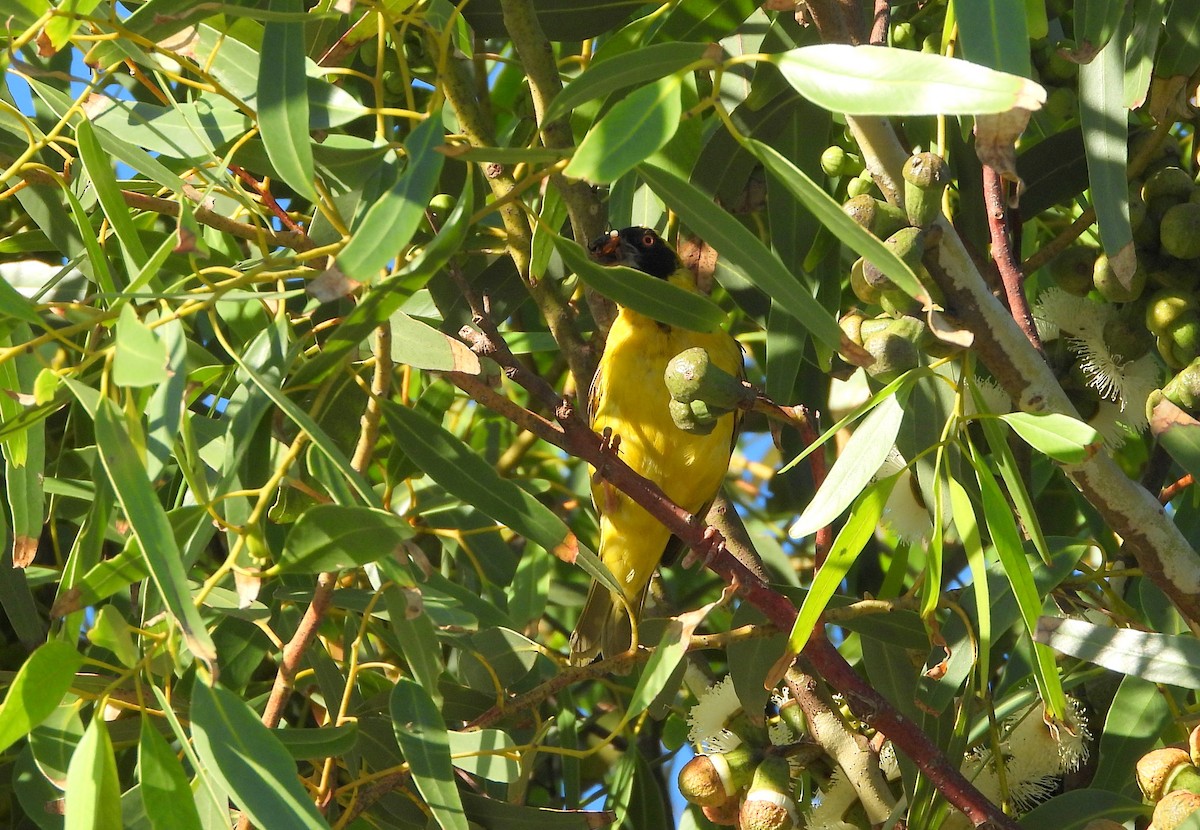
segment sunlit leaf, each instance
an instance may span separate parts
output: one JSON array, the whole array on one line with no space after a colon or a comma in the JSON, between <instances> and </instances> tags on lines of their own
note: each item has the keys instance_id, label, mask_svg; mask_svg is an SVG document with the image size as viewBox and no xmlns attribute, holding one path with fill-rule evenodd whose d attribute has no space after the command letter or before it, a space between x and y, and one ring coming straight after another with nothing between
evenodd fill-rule
<instances>
[{"instance_id":1,"label":"sunlit leaf","mask_svg":"<svg viewBox=\"0 0 1200 830\"><path fill-rule=\"evenodd\" d=\"M280 572L313 573L338 570L358 566L395 553L401 542L412 535L412 527L401 518L385 511L369 508L327 504L313 507L303 513L289 531L278 565Z\"/></svg>"},{"instance_id":2,"label":"sunlit leaf","mask_svg":"<svg viewBox=\"0 0 1200 830\"><path fill-rule=\"evenodd\" d=\"M450 742L441 713L428 694L420 685L408 678L401 678L393 688L388 702L396 737L417 787L442 830L468 830L468 824L456 784L450 753Z\"/></svg>"},{"instance_id":3,"label":"sunlit leaf","mask_svg":"<svg viewBox=\"0 0 1200 830\"><path fill-rule=\"evenodd\" d=\"M682 107L680 95L681 77L671 75L641 87L617 103L589 131L577 148L571 161L564 170L564 175L600 183L611 182L664 146L678 128Z\"/></svg>"},{"instance_id":4,"label":"sunlit leaf","mask_svg":"<svg viewBox=\"0 0 1200 830\"><path fill-rule=\"evenodd\" d=\"M235 802L259 827L284 826L315 830L328 827L298 778L295 762L276 737L240 697L228 690L198 680L193 687L190 715L194 746L208 773L212 774L230 794Z\"/></svg>"},{"instance_id":5,"label":"sunlit leaf","mask_svg":"<svg viewBox=\"0 0 1200 830\"><path fill-rule=\"evenodd\" d=\"M5 749L24 736L54 711L68 690L76 672L82 664L83 658L69 643L55 640L41 645L24 661L8 689L0 708L0 749Z\"/></svg>"},{"instance_id":6,"label":"sunlit leaf","mask_svg":"<svg viewBox=\"0 0 1200 830\"><path fill-rule=\"evenodd\" d=\"M1037 110L1046 100L1045 90L1038 84L1026 78L997 71L962 60L926 53L875 46L851 46L839 44L808 46L770 56L770 62L777 66L797 92L829 110L849 115L964 115L1006 112L1017 107L1029 110Z\"/></svg>"},{"instance_id":7,"label":"sunlit leaf","mask_svg":"<svg viewBox=\"0 0 1200 830\"><path fill-rule=\"evenodd\" d=\"M1000 419L1007 423L1023 440L1036 450L1062 463L1079 463L1091 457L1103 447L1103 438L1089 425L1072 417L1056 413L1037 413L1016 412L999 415Z\"/></svg>"},{"instance_id":8,"label":"sunlit leaf","mask_svg":"<svg viewBox=\"0 0 1200 830\"><path fill-rule=\"evenodd\" d=\"M267 20L264 28L258 88L259 131L272 164L283 180L308 200L316 201L317 193L314 184L314 167L309 128L309 104L304 59L304 27L299 21ZM270 0L270 10L284 12L300 12L304 7L296 0Z\"/></svg>"},{"instance_id":9,"label":"sunlit leaf","mask_svg":"<svg viewBox=\"0 0 1200 830\"><path fill-rule=\"evenodd\" d=\"M866 488L894 447L904 414L903 402L898 394L886 398L868 415L854 432L815 495L803 512L789 528L791 538L803 538L832 523Z\"/></svg>"},{"instance_id":10,"label":"sunlit leaf","mask_svg":"<svg viewBox=\"0 0 1200 830\"><path fill-rule=\"evenodd\" d=\"M1122 674L1136 676L1155 683L1166 683L1191 689L1200 686L1200 644L1193 637L1099 626L1082 620L1042 617L1037 625L1036 640L1058 651L1105 667Z\"/></svg>"}]
</instances>

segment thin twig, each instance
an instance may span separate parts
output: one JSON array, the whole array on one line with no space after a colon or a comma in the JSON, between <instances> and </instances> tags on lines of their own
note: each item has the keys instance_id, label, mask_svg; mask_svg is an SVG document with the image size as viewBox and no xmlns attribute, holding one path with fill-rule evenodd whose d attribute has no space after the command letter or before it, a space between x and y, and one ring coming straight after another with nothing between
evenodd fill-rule
<instances>
[{"instance_id":1,"label":"thin twig","mask_svg":"<svg viewBox=\"0 0 1200 830\"><path fill-rule=\"evenodd\" d=\"M1158 497L1160 503L1165 505L1175 498L1178 494L1188 487L1194 484L1195 480L1192 474L1186 474L1161 490Z\"/></svg>"},{"instance_id":2,"label":"thin twig","mask_svg":"<svg viewBox=\"0 0 1200 830\"><path fill-rule=\"evenodd\" d=\"M1000 274L1011 314L1031 344L1039 351L1043 351L1034 320L1024 289L1025 276L1014 252L1009 231L1008 210L1004 192L1005 184L999 172L989 165L983 165L983 187L988 223L991 236L992 257Z\"/></svg>"}]
</instances>

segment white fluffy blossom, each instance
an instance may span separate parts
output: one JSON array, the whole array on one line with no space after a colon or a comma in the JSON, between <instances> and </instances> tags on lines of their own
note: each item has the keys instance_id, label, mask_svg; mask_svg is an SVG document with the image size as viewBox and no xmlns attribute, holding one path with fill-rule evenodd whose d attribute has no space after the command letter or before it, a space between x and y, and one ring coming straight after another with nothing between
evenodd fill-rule
<instances>
[{"instance_id":1,"label":"white fluffy blossom","mask_svg":"<svg viewBox=\"0 0 1200 830\"><path fill-rule=\"evenodd\" d=\"M727 675L699 695L696 704L692 706L688 714L689 732L688 739L698 751L708 754L730 751L742 743L742 739L726 727L735 714L741 711L741 703L737 695L732 677Z\"/></svg>"}]
</instances>

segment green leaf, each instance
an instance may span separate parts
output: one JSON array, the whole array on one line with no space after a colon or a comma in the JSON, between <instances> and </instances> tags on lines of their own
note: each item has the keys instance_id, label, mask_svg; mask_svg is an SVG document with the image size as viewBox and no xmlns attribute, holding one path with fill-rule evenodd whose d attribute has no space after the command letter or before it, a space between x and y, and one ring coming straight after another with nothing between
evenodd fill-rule
<instances>
[{"instance_id":1,"label":"green leaf","mask_svg":"<svg viewBox=\"0 0 1200 830\"><path fill-rule=\"evenodd\" d=\"M495 729L482 729L468 732L451 731L447 733L450 753L454 756L452 765L469 773L502 783L511 783L519 780L521 772L520 765L515 757L518 753L512 738L502 731Z\"/></svg>"},{"instance_id":2,"label":"green leaf","mask_svg":"<svg viewBox=\"0 0 1200 830\"><path fill-rule=\"evenodd\" d=\"M124 259L127 273L131 279L147 261L147 255L131 217L131 210L126 204L112 169L110 157L104 153L91 123L82 119L76 127L76 136L82 161L94 188L102 209L118 239Z\"/></svg>"},{"instance_id":3,"label":"green leaf","mask_svg":"<svg viewBox=\"0 0 1200 830\"><path fill-rule=\"evenodd\" d=\"M0 750L6 749L51 715L69 689L77 671L83 663L83 658L70 643L62 641L50 641L37 648L21 665L0 707Z\"/></svg>"},{"instance_id":4,"label":"green leaf","mask_svg":"<svg viewBox=\"0 0 1200 830\"><path fill-rule=\"evenodd\" d=\"M1029 78L1031 70L1030 52L1024 0L977 0L973 2L956 4L954 10L958 23L964 58L969 61L999 71Z\"/></svg>"},{"instance_id":5,"label":"green leaf","mask_svg":"<svg viewBox=\"0 0 1200 830\"><path fill-rule=\"evenodd\" d=\"M1129 3L1124 0L1075 0L1073 32L1080 61L1086 62L1106 47L1117 31Z\"/></svg>"},{"instance_id":6,"label":"green leaf","mask_svg":"<svg viewBox=\"0 0 1200 830\"><path fill-rule=\"evenodd\" d=\"M84 22L83 18L91 14L99 4L100 0L64 0L58 5L57 13L46 24L43 31L44 35L55 51L61 50ZM10 13L5 9L5 15Z\"/></svg>"},{"instance_id":7,"label":"green leaf","mask_svg":"<svg viewBox=\"0 0 1200 830\"><path fill-rule=\"evenodd\" d=\"M481 366L478 356L461 341L409 316L402 311L396 310L389 319L392 328L391 355L394 362L432 371L452 371L475 375L481 374Z\"/></svg>"},{"instance_id":8,"label":"green leaf","mask_svg":"<svg viewBox=\"0 0 1200 830\"><path fill-rule=\"evenodd\" d=\"M389 708L396 737L417 787L440 827L444 830L468 830L468 824L456 784L450 753L449 740L441 712L422 686L409 678L399 678L389 697Z\"/></svg>"},{"instance_id":9,"label":"green leaf","mask_svg":"<svg viewBox=\"0 0 1200 830\"><path fill-rule=\"evenodd\" d=\"M972 446L972 461L979 483L985 521L994 546L999 556L1019 607L1026 631L1032 638L1037 631L1042 602L1030 567L1024 553L1019 531L1012 513L997 482L976 448ZM1060 676L1052 654L1045 646L1034 642L1035 663L1034 672L1039 691L1046 706L1053 715L1061 720L1067 707Z\"/></svg>"},{"instance_id":10,"label":"green leaf","mask_svg":"<svg viewBox=\"0 0 1200 830\"><path fill-rule=\"evenodd\" d=\"M305 511L289 530L277 568L280 573L315 573L356 567L394 554L402 542L412 536L412 528L404 519L386 511L362 507L327 504L313 507Z\"/></svg>"},{"instance_id":11,"label":"green leaf","mask_svg":"<svg viewBox=\"0 0 1200 830\"><path fill-rule=\"evenodd\" d=\"M189 782L179 759L147 715L142 715L138 752L138 777L141 797L147 817L155 830L198 830L202 827Z\"/></svg>"},{"instance_id":12,"label":"green leaf","mask_svg":"<svg viewBox=\"0 0 1200 830\"><path fill-rule=\"evenodd\" d=\"M1016 107L1038 110L1047 98L1044 88L1029 79L997 71L962 60L932 54L875 46L852 46L840 44L822 44L802 47L770 56L768 61L776 65L797 92L830 111L850 115L970 115L1006 112Z\"/></svg>"},{"instance_id":13,"label":"green leaf","mask_svg":"<svg viewBox=\"0 0 1200 830\"><path fill-rule=\"evenodd\" d=\"M1129 773L1143 754L1154 747L1163 731L1171 724L1173 718L1170 705L1156 684L1133 675L1127 675L1122 680L1108 709L1097 749L1097 764L1091 783L1091 788L1116 792L1133 791L1135 785Z\"/></svg>"},{"instance_id":14,"label":"green leaf","mask_svg":"<svg viewBox=\"0 0 1200 830\"><path fill-rule=\"evenodd\" d=\"M650 186L683 220L688 226L719 252L722 264L747 282L757 286L786 312L794 317L815 337L836 351L840 348L843 335L834 317L815 300L805 285L785 268L777 256L731 214L714 204L709 197L689 183L664 169L647 164L638 166L638 173Z\"/></svg>"},{"instance_id":15,"label":"green leaf","mask_svg":"<svg viewBox=\"0 0 1200 830\"><path fill-rule=\"evenodd\" d=\"M295 763L281 743L240 696L219 686L211 686L197 679L193 687L190 712L193 744L206 772L214 777L255 824L261 827L328 828L299 779Z\"/></svg>"},{"instance_id":16,"label":"green leaf","mask_svg":"<svg viewBox=\"0 0 1200 830\"><path fill-rule=\"evenodd\" d=\"M664 323L695 331L716 332L726 320L725 312L705 295L684 288L632 268L621 266L604 266L592 261L578 244L562 237L555 237L552 242L567 266L592 288L623 306Z\"/></svg>"},{"instance_id":17,"label":"green leaf","mask_svg":"<svg viewBox=\"0 0 1200 830\"><path fill-rule=\"evenodd\" d=\"M131 627L116 606L110 604L102 607L97 614L95 622L87 632L88 641L112 652L121 664L131 668L137 664L139 655L131 633Z\"/></svg>"},{"instance_id":18,"label":"green leaf","mask_svg":"<svg viewBox=\"0 0 1200 830\"><path fill-rule=\"evenodd\" d=\"M1036 450L1057 461L1070 464L1083 462L1097 453L1103 447L1103 439L1095 429L1078 419L1058 413L1039 413L1015 412L999 415L1000 419L1007 423L1023 440Z\"/></svg>"},{"instance_id":19,"label":"green leaf","mask_svg":"<svg viewBox=\"0 0 1200 830\"><path fill-rule=\"evenodd\" d=\"M548 122L561 118L583 103L641 83L658 79L681 71L705 57L710 47L707 43L668 42L654 44L592 63L586 70L568 84L554 99L548 108L543 121Z\"/></svg>"},{"instance_id":20,"label":"green leaf","mask_svg":"<svg viewBox=\"0 0 1200 830\"><path fill-rule=\"evenodd\" d=\"M1136 269L1137 262L1129 213L1127 172L1128 144L1128 115L1124 102L1124 42L1116 37L1088 64L1079 70L1079 107L1090 186L1091 203L1095 207L1100 235L1104 250L1121 284L1128 285Z\"/></svg>"},{"instance_id":21,"label":"green leaf","mask_svg":"<svg viewBox=\"0 0 1200 830\"><path fill-rule=\"evenodd\" d=\"M643 671L626 708L626 719L630 719L649 709L675 674L686 653L691 640L690 634L685 635L685 627L680 620L673 618L666 623L661 637Z\"/></svg>"},{"instance_id":22,"label":"green leaf","mask_svg":"<svg viewBox=\"0 0 1200 830\"><path fill-rule=\"evenodd\" d=\"M576 562L588 573L614 591L620 591L619 585L595 555L581 544L561 519L530 494L510 480L500 477L484 458L442 427L415 409L384 401L383 412L390 429L409 457L432 479L451 493L493 519L560 556L576 555Z\"/></svg>"},{"instance_id":23,"label":"green leaf","mask_svg":"<svg viewBox=\"0 0 1200 830\"><path fill-rule=\"evenodd\" d=\"M874 533L896 480L895 475L874 483L863 492L846 523L838 534L825 561L817 572L800 608L788 640L788 651L796 655L803 651L829 601Z\"/></svg>"},{"instance_id":24,"label":"green leaf","mask_svg":"<svg viewBox=\"0 0 1200 830\"><path fill-rule=\"evenodd\" d=\"M249 120L231 101L214 94L202 94L193 101L174 103L168 107L140 102L111 99L91 112L90 119L98 133L102 130L129 144L172 158L186 159L212 157L218 148L244 134L249 126Z\"/></svg>"},{"instance_id":25,"label":"green leaf","mask_svg":"<svg viewBox=\"0 0 1200 830\"><path fill-rule=\"evenodd\" d=\"M814 214L823 225L851 249L875 265L909 296L920 299L927 298L927 293L920 284L911 267L897 256L895 252L850 217L828 193L788 159L768 145L753 139L746 139L745 147L763 163L766 170Z\"/></svg>"},{"instance_id":26,"label":"green leaf","mask_svg":"<svg viewBox=\"0 0 1200 830\"><path fill-rule=\"evenodd\" d=\"M119 830L123 827L121 803L121 788L113 746L104 719L94 715L69 764L66 783L64 829L69 830Z\"/></svg>"},{"instance_id":27,"label":"green leaf","mask_svg":"<svg viewBox=\"0 0 1200 830\"><path fill-rule=\"evenodd\" d=\"M897 394L886 398L868 415L854 432L811 501L787 532L794 539L803 538L832 523L866 488L894 447L905 414L901 395Z\"/></svg>"},{"instance_id":28,"label":"green leaf","mask_svg":"<svg viewBox=\"0 0 1200 830\"><path fill-rule=\"evenodd\" d=\"M410 242L435 191L445 158L437 149L445 143L441 110L432 113L414 129L405 142L407 162L404 172L394 186L370 206L345 248L338 255L337 264L344 274L360 281L370 280Z\"/></svg>"},{"instance_id":29,"label":"green leaf","mask_svg":"<svg viewBox=\"0 0 1200 830\"><path fill-rule=\"evenodd\" d=\"M115 329L115 354L113 366L113 380L117 385L137 388L160 385L167 380L167 349L152 329L139 320L132 304L125 303L122 307Z\"/></svg>"},{"instance_id":30,"label":"green leaf","mask_svg":"<svg viewBox=\"0 0 1200 830\"><path fill-rule=\"evenodd\" d=\"M95 433L101 461L121 505L143 552L153 580L167 608L178 623L192 653L199 659L211 665L216 659L215 648L194 604L181 560L181 555L165 511L158 499L124 423L124 416L110 399L101 398L95 416Z\"/></svg>"},{"instance_id":31,"label":"green leaf","mask_svg":"<svg viewBox=\"0 0 1200 830\"><path fill-rule=\"evenodd\" d=\"M341 756L354 750L359 740L359 725L352 721L341 725L330 725L317 728L302 728L296 727L270 730L274 736L294 759L299 760L320 759Z\"/></svg>"},{"instance_id":32,"label":"green leaf","mask_svg":"<svg viewBox=\"0 0 1200 830\"><path fill-rule=\"evenodd\" d=\"M572 159L563 172L566 176L599 183L611 182L630 170L666 144L678 129L682 108L680 89L682 78L677 75L670 75L643 86L618 102L589 131L577 148Z\"/></svg>"},{"instance_id":33,"label":"green leaf","mask_svg":"<svg viewBox=\"0 0 1200 830\"><path fill-rule=\"evenodd\" d=\"M976 674L982 678L990 677L989 661L992 644L992 632L991 601L986 566L986 560L979 527L972 502L966 490L956 478L948 477L945 482L948 488L951 513L968 561L975 602L979 666Z\"/></svg>"},{"instance_id":34,"label":"green leaf","mask_svg":"<svg viewBox=\"0 0 1200 830\"><path fill-rule=\"evenodd\" d=\"M305 49L304 26L302 22L270 19L264 25L257 93L259 131L271 163L282 179L310 202L318 200L314 183L314 166L309 127L309 104L305 65ZM269 0L270 11L301 13L304 6L297 0Z\"/></svg>"},{"instance_id":35,"label":"green leaf","mask_svg":"<svg viewBox=\"0 0 1200 830\"><path fill-rule=\"evenodd\" d=\"M1147 815L1150 809L1139 802L1123 796L1088 788L1063 793L1039 805L1021 818L1018 824L1028 830L1043 830L1048 827L1057 830L1081 830L1094 820L1105 818L1121 823L1133 818Z\"/></svg>"},{"instance_id":36,"label":"green leaf","mask_svg":"<svg viewBox=\"0 0 1200 830\"><path fill-rule=\"evenodd\" d=\"M1190 689L1200 686L1200 643L1194 637L1098 626L1082 620L1042 617L1036 629L1036 641L1063 653L1100 665L1122 674L1136 676L1152 682L1170 684Z\"/></svg>"}]
</instances>

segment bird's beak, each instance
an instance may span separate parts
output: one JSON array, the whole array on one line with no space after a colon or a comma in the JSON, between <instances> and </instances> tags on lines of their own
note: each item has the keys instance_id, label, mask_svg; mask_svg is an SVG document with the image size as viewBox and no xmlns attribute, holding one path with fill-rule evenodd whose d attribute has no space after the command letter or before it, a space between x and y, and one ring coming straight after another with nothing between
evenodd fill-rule
<instances>
[{"instance_id":1,"label":"bird's beak","mask_svg":"<svg viewBox=\"0 0 1200 830\"><path fill-rule=\"evenodd\" d=\"M591 258L599 263L609 265L621 262L624 258L621 245L621 241L618 231L613 230L593 241L588 248Z\"/></svg>"}]
</instances>

